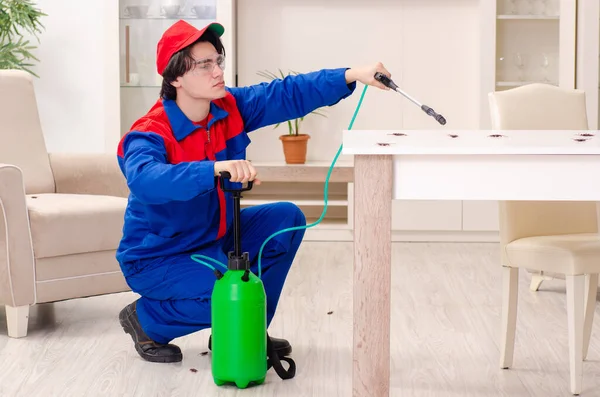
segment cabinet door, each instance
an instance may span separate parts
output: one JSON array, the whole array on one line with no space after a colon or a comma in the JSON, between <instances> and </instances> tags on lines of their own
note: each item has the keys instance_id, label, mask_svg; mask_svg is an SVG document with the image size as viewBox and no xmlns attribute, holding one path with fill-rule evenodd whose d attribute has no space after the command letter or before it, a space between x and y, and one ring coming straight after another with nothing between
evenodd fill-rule
<instances>
[{"instance_id":1,"label":"cabinet door","mask_svg":"<svg viewBox=\"0 0 600 397\"><path fill-rule=\"evenodd\" d=\"M566 88L574 88L576 81L576 46L580 45L577 35L577 17L578 9L576 0L519 1L505 0L486 0L479 2L480 6L481 29L480 60L481 77L480 88L480 128L485 129L491 128L489 113L488 96L490 92L509 89L528 84L539 82L557 85Z\"/></svg>"},{"instance_id":2,"label":"cabinet door","mask_svg":"<svg viewBox=\"0 0 600 397\"><path fill-rule=\"evenodd\" d=\"M405 231L460 231L462 226L462 209L461 201L425 201L393 200L392 205L392 230Z\"/></svg>"},{"instance_id":3,"label":"cabinet door","mask_svg":"<svg viewBox=\"0 0 600 397\"><path fill-rule=\"evenodd\" d=\"M225 32L221 39L225 47L227 58L225 73L226 84L230 86L235 84L235 35L234 16L235 0L151 0L136 2L128 0L120 0L119 18L120 52L121 119L121 135L128 131L133 122L145 114L158 99L163 78L156 72L156 45L165 30L179 20L183 20L199 28L205 27L208 23L217 21L225 26Z\"/></svg>"}]
</instances>

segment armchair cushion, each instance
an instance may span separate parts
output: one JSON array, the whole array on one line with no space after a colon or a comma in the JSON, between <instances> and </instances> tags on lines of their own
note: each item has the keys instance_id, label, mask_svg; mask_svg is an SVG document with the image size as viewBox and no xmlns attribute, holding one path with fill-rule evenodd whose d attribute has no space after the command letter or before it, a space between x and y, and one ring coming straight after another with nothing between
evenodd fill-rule
<instances>
[{"instance_id":1,"label":"armchair cushion","mask_svg":"<svg viewBox=\"0 0 600 397\"><path fill-rule=\"evenodd\" d=\"M30 220L34 254L37 259L57 256L109 250L115 250L118 246L122 233L123 221L127 199L122 197L79 194L39 194L27 196L27 204Z\"/></svg>"},{"instance_id":2,"label":"armchair cushion","mask_svg":"<svg viewBox=\"0 0 600 397\"><path fill-rule=\"evenodd\" d=\"M49 157L56 186L56 193L83 194L90 194L123 197L128 197L129 191L126 180L121 171L115 154L95 153L50 153Z\"/></svg>"},{"instance_id":3,"label":"armchair cushion","mask_svg":"<svg viewBox=\"0 0 600 397\"><path fill-rule=\"evenodd\" d=\"M595 233L581 233L577 234L538 236L518 239L506 245L505 250L508 261L508 266L521 266L534 270L558 273L569 275L591 274L600 272L600 263L598 259L600 255L600 236Z\"/></svg>"}]
</instances>

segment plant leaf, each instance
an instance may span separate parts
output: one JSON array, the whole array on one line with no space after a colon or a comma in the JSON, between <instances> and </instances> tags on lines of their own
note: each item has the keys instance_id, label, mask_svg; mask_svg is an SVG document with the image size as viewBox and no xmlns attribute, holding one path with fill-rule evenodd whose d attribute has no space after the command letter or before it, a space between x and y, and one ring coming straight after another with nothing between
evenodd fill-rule
<instances>
[{"instance_id":1,"label":"plant leaf","mask_svg":"<svg viewBox=\"0 0 600 397\"><path fill-rule=\"evenodd\" d=\"M41 18L48 15L37 9L31 0L0 0L0 69L19 69L24 70L39 78L29 67L34 66L31 60L40 61L31 53L36 47L23 37L23 33L27 33L36 38L39 44L40 40L36 33L40 33L44 27L40 20Z\"/></svg>"},{"instance_id":2,"label":"plant leaf","mask_svg":"<svg viewBox=\"0 0 600 397\"><path fill-rule=\"evenodd\" d=\"M260 71L256 73L258 74L258 75L267 79L268 80L274 80L279 78L274 74L272 72L266 71Z\"/></svg>"},{"instance_id":3,"label":"plant leaf","mask_svg":"<svg viewBox=\"0 0 600 397\"><path fill-rule=\"evenodd\" d=\"M321 116L325 118L327 118L327 115L320 112L321 111L316 110L310 113L313 114Z\"/></svg>"}]
</instances>

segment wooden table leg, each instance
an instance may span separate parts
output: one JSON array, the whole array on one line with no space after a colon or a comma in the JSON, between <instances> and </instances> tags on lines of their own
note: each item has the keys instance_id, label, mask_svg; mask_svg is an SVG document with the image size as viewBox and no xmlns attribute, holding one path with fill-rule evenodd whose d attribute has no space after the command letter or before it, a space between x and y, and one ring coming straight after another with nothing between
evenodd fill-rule
<instances>
[{"instance_id":1,"label":"wooden table leg","mask_svg":"<svg viewBox=\"0 0 600 397\"><path fill-rule=\"evenodd\" d=\"M353 397L389 397L390 373L390 300L391 278L391 243L392 187L393 178L392 165L393 156L384 155L356 155L354 167L355 179L354 194L354 263L353 308L354 335L353 346Z\"/></svg>"}]
</instances>

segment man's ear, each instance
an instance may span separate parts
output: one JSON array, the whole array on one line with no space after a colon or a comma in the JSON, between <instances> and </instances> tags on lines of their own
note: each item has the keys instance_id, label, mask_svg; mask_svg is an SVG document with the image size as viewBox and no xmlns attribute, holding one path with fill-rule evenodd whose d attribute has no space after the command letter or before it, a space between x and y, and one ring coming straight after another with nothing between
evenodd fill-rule
<instances>
[{"instance_id":1,"label":"man's ear","mask_svg":"<svg viewBox=\"0 0 600 397\"><path fill-rule=\"evenodd\" d=\"M170 83L173 87L177 88L181 87L181 77L179 77Z\"/></svg>"}]
</instances>

